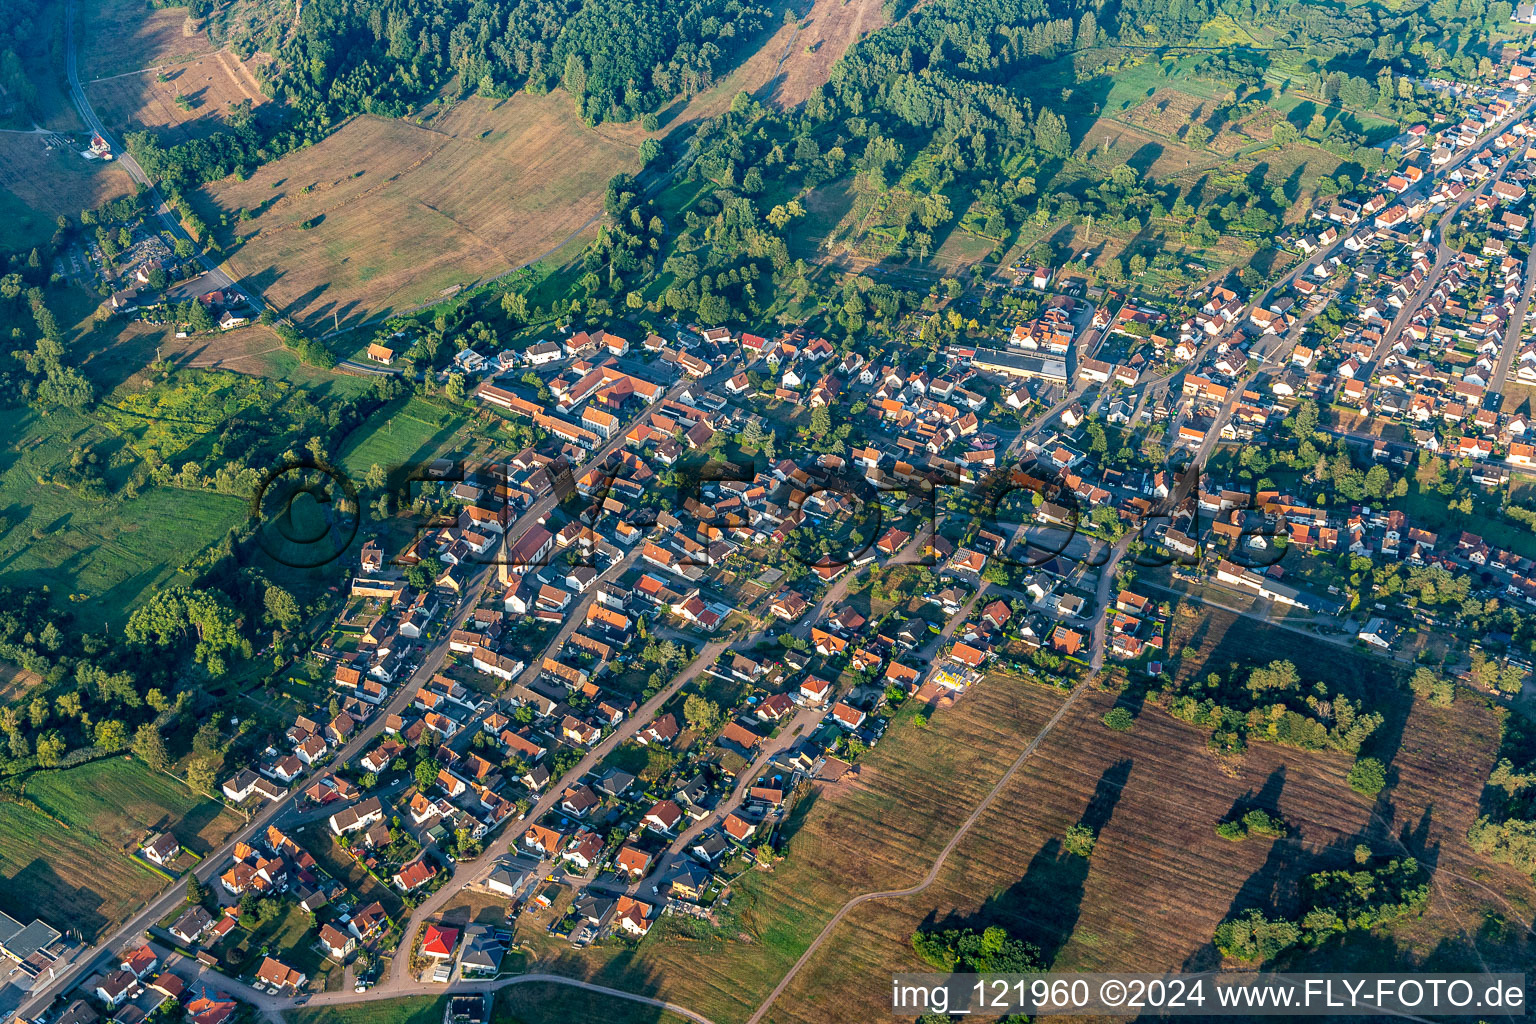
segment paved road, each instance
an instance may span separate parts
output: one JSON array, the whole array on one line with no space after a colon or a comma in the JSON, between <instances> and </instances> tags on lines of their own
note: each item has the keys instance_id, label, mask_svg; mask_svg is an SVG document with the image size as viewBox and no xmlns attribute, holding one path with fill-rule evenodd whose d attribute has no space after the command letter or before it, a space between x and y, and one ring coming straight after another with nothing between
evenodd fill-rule
<instances>
[{"instance_id":1,"label":"paved road","mask_svg":"<svg viewBox=\"0 0 1536 1024\"><path fill-rule=\"evenodd\" d=\"M1443 227L1501 178L1510 165L1511 159L1507 160L1475 190L1469 190L1457 204L1445 213L1438 225L1430 231L1436 242L1433 264L1420 286L1401 307L1371 355L1369 370L1377 370L1404 329L1441 281L1454 259L1461 254L1458 250L1452 250L1445 240Z\"/></svg>"},{"instance_id":2,"label":"paved road","mask_svg":"<svg viewBox=\"0 0 1536 1024\"><path fill-rule=\"evenodd\" d=\"M139 184L147 186L156 212L165 228L176 239L189 238L182 228L179 217L169 206L154 186L150 178L125 147L113 138L90 104L78 75L75 28L79 0L69 0L66 7L65 28L65 48L66 70L72 100L88 129L96 133L111 146L116 162ZM231 291L243 297L259 313L267 308L259 296L244 289L217 264L201 251L200 245L197 260L207 277L208 290Z\"/></svg>"},{"instance_id":3,"label":"paved road","mask_svg":"<svg viewBox=\"0 0 1536 1024\"><path fill-rule=\"evenodd\" d=\"M652 997L555 974L534 973L520 975L484 982L421 985L433 994L486 994L516 985L535 984L561 985L666 1010L700 1024L714 1024L710 1019L688 1008ZM205 981L215 988L250 1003L270 1019L281 1020L282 1013L296 1005L293 998L256 990L238 980L177 955L168 960L168 968L189 983ZM380 985L362 993L346 990L312 994L304 1005L308 1007L360 1003L396 998L396 994Z\"/></svg>"},{"instance_id":4,"label":"paved road","mask_svg":"<svg viewBox=\"0 0 1536 1024\"><path fill-rule=\"evenodd\" d=\"M17 1012L24 1018L36 1017L56 998L122 948L135 941L185 899L185 880L177 880L141 911L59 971L51 983L30 995ZM401 713L410 705L418 688L440 670L449 653L448 638L453 628L459 627L479 603L477 597L495 566L487 564L474 571L464 592L470 596L459 605L443 629L438 643L426 656L419 668L401 683L393 698L328 763L337 765L358 757L380 735L387 715ZM285 829L310 818L299 811L301 791L312 776L308 776L285 797L260 809L246 826L237 831L225 844L205 857L192 872L205 883L218 873L237 842L248 842L274 823ZM513 539L551 513L558 502L553 494L535 503L506 532ZM623 430L574 471L577 477L599 463L622 443ZM687 383L681 380L665 394L674 397Z\"/></svg>"},{"instance_id":5,"label":"paved road","mask_svg":"<svg viewBox=\"0 0 1536 1024\"><path fill-rule=\"evenodd\" d=\"M670 683L645 703L639 710L588 752L574 768L559 779L550 781L543 796L527 814L505 829L487 845L482 855L474 860L457 864L447 882L413 911L402 932L401 949L408 950L421 923L436 913L465 887L483 880L497 867L497 860L517 843L527 831L557 805L567 788L595 768L615 749L652 721L660 710L677 692L717 659L731 642L726 639L711 642L703 646L693 662ZM392 961L389 975L375 990L397 994L422 988L422 983L410 974L408 955L396 955ZM441 986L427 985L434 991Z\"/></svg>"},{"instance_id":6,"label":"paved road","mask_svg":"<svg viewBox=\"0 0 1536 1024\"><path fill-rule=\"evenodd\" d=\"M1536 287L1536 225L1532 225L1531 236L1526 240L1530 250L1524 269L1522 291L1518 301L1512 310L1502 343L1498 363L1489 389L1490 393L1502 395L1507 387L1508 376L1521 341L1527 312L1530 308L1533 291Z\"/></svg>"}]
</instances>

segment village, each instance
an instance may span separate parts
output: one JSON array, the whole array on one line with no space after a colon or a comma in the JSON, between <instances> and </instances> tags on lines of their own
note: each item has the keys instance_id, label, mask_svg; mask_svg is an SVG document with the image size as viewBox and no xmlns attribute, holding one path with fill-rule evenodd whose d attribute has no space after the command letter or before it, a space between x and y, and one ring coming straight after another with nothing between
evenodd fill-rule
<instances>
[{"instance_id":1,"label":"village","mask_svg":"<svg viewBox=\"0 0 1536 1024\"><path fill-rule=\"evenodd\" d=\"M1346 197L1320 204L1279 241L1297 259L1270 282L1225 275L1179 297L1134 295L1086 282L1076 267L1019 262L996 285L1021 313L967 330L925 363L911 339L859 346L792 329L761 334L680 322L637 339L623 323L558 333L519 352L459 351L450 370L485 425L526 425L538 443L410 468L395 507L430 510L410 531L391 521L366 537L349 571L343 607L307 659L323 696L219 781L248 826L215 863L193 864L170 834L149 836L139 856L169 877L191 876L190 892L64 999L64 1024L139 1024L172 999L198 1024L335 992L405 991L508 977L536 944L638 943L667 914L709 921L733 899L735 879L782 856L799 802L852 776L899 715L943 715L991 672L1013 672L1068 691L1109 663L1142 678L1163 673L1177 603L1210 603L1396 662L1449 620L1429 604L1361 606L1361 575L1440 568L1485 595L1536 607L1536 547L1509 542L1510 531L1447 530L1432 504L1403 505L1409 475L1432 468L1464 515L1536 472L1536 414L1514 389L1536 383L1533 231L1536 141L1529 87L1536 57L1518 56L1495 95L1472 98L1461 124L1406 133L1399 162ZM182 316L229 331L252 319L234 295L200 286L158 236L130 233L110 306L121 315ZM0 950L39 979L71 959L66 923L0 921ZM388 370L410 341L385 331L366 350L371 366ZM449 1024L488 1020L482 996L455 996ZM1496 635L1476 648L1522 675L1530 667Z\"/></svg>"}]
</instances>

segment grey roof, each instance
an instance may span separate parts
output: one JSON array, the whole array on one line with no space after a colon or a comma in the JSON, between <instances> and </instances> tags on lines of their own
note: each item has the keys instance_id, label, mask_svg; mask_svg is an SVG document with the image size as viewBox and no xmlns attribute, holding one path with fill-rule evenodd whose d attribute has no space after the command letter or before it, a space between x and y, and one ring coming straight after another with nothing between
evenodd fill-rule
<instances>
[{"instance_id":1,"label":"grey roof","mask_svg":"<svg viewBox=\"0 0 1536 1024\"><path fill-rule=\"evenodd\" d=\"M24 926L4 913L0 913L0 951L19 961L50 945L61 937L61 933L40 920L35 920Z\"/></svg>"},{"instance_id":2,"label":"grey roof","mask_svg":"<svg viewBox=\"0 0 1536 1024\"><path fill-rule=\"evenodd\" d=\"M461 966L488 971L498 971L506 951L506 942L501 933L495 931L484 925L470 925L466 930L467 944L461 955Z\"/></svg>"},{"instance_id":3,"label":"grey roof","mask_svg":"<svg viewBox=\"0 0 1536 1024\"><path fill-rule=\"evenodd\" d=\"M617 797L634 784L636 780L635 776L618 769L612 769L605 773L595 788L604 794Z\"/></svg>"}]
</instances>

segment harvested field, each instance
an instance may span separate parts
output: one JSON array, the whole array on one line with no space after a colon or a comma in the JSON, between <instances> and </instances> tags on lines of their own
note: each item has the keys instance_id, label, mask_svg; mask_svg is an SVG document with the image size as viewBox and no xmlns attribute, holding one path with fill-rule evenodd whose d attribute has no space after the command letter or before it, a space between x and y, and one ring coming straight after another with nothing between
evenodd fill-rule
<instances>
[{"instance_id":1,"label":"harvested field","mask_svg":"<svg viewBox=\"0 0 1536 1024\"><path fill-rule=\"evenodd\" d=\"M105 857L89 843L81 843L70 829L12 801L0 801L0 906L0 910L25 921L37 916L49 921L66 922L90 938L105 930L113 921L125 919L136 905L160 889L163 881L146 866L126 857Z\"/></svg>"},{"instance_id":2,"label":"harvested field","mask_svg":"<svg viewBox=\"0 0 1536 1024\"><path fill-rule=\"evenodd\" d=\"M1214 105L1211 101L1173 89L1159 89L1150 99L1123 115L1123 119L1154 134L1173 139L1181 138L1183 132L1189 125L1202 121Z\"/></svg>"},{"instance_id":3,"label":"harvested field","mask_svg":"<svg viewBox=\"0 0 1536 1024\"><path fill-rule=\"evenodd\" d=\"M884 26L887 20L878 0L816 0L810 12L801 22L800 31L790 43L773 79L772 100L782 108L792 107L805 101L815 89L829 80L833 64L862 36ZM775 52L770 44L769 53Z\"/></svg>"},{"instance_id":4,"label":"harvested field","mask_svg":"<svg viewBox=\"0 0 1536 1024\"><path fill-rule=\"evenodd\" d=\"M0 666L0 707L17 703L45 680L42 676L14 665L4 664Z\"/></svg>"},{"instance_id":5,"label":"harvested field","mask_svg":"<svg viewBox=\"0 0 1536 1024\"><path fill-rule=\"evenodd\" d=\"M613 141L579 123L565 95L519 96L501 102L469 99L434 120L432 129L374 117L357 118L323 141L263 167L247 181L228 180L209 187L205 213L212 222L247 209L253 216L232 229L230 266L286 312L306 320L353 321L431 300L453 285L466 285L534 260L587 229L601 213L604 186L614 173L638 169L637 146Z\"/></svg>"},{"instance_id":6,"label":"harvested field","mask_svg":"<svg viewBox=\"0 0 1536 1024\"><path fill-rule=\"evenodd\" d=\"M1375 802L1351 792L1344 780L1352 759L1256 742L1230 776L1205 749L1205 732L1151 708L1142 711L1130 733L1112 733L1100 720L1116 696L1091 692L1050 735L957 850L932 888L918 897L866 905L855 911L768 1014L775 1024L829 1020L816 995L840 991L848 1019L876 1019L888 1005L888 983L874 981L897 971L926 969L910 948L910 934L924 923L976 928L997 922L1039 946L1056 969L1074 971L1214 969L1220 959L1210 941L1216 924L1233 912L1254 908L1294 910L1300 880L1312 871L1348 865L1357 841L1385 854L1410 852L1435 868L1434 889L1428 913L1388 933L1325 947L1309 965L1314 969L1392 969L1395 964L1420 966L1431 957L1497 971L1529 962L1532 946L1520 929L1483 930L1485 912L1528 922L1536 902L1529 878L1475 857L1464 840L1497 742L1494 713L1470 700L1444 710L1417 703L1408 713L1395 758L1396 783ZM1291 830L1285 839L1228 842L1213 833L1216 822L1251 804L1278 811ZM1090 861L1063 852L1061 838L1068 827L1081 821L1098 830L1098 844Z\"/></svg>"},{"instance_id":7,"label":"harvested field","mask_svg":"<svg viewBox=\"0 0 1536 1024\"><path fill-rule=\"evenodd\" d=\"M925 728L904 717L859 763L858 770L835 783L820 783L790 815L787 855L769 871L749 871L735 883L731 908L716 929L669 917L633 950L592 948L580 952L550 940L542 928L520 929L518 937L534 950L533 970L550 970L669 999L722 1023L746 1018L794 962L839 905L858 893L907 884L919 879L951 836L1064 699L1060 691L1000 678L975 687L951 710L936 713Z\"/></svg>"},{"instance_id":8,"label":"harvested field","mask_svg":"<svg viewBox=\"0 0 1536 1024\"><path fill-rule=\"evenodd\" d=\"M779 27L754 53L711 88L675 105L661 116L664 131L724 112L737 94L744 91L760 101L786 108L801 104L815 88L828 81L832 65L862 36L887 24L879 0L814 0L809 11L797 22Z\"/></svg>"},{"instance_id":9,"label":"harvested field","mask_svg":"<svg viewBox=\"0 0 1536 1024\"><path fill-rule=\"evenodd\" d=\"M170 145L217 130L231 105L248 99L255 108L266 102L255 76L258 61L244 62L226 51L220 51L165 70L168 81L159 81L161 72L145 71L89 83L84 87L94 109L108 128L118 132L151 128L161 131L164 145ZM187 97L189 108L184 110L177 102L179 97Z\"/></svg>"},{"instance_id":10,"label":"harvested field","mask_svg":"<svg viewBox=\"0 0 1536 1024\"><path fill-rule=\"evenodd\" d=\"M117 164L83 160L72 148L55 144L50 149L46 141L61 137L41 134L0 133L0 251L26 251L30 246L46 243L56 229L55 219L62 214L77 219L82 210L131 192L132 180Z\"/></svg>"},{"instance_id":11,"label":"harvested field","mask_svg":"<svg viewBox=\"0 0 1536 1024\"><path fill-rule=\"evenodd\" d=\"M80 44L80 72L82 79L94 79L176 62L190 56L209 52L213 49L200 20L189 17L186 7L151 8L141 0L91 0L82 6L83 23Z\"/></svg>"},{"instance_id":12,"label":"harvested field","mask_svg":"<svg viewBox=\"0 0 1536 1024\"><path fill-rule=\"evenodd\" d=\"M132 856L139 842L155 831L169 828L187 848L203 855L223 842L240 822L240 817L217 801L192 794L179 782L128 759L109 759L65 771L36 773L29 778L22 802L0 802L0 888L0 909L25 919L35 914L53 922L67 922L90 939L161 889L165 880Z\"/></svg>"}]
</instances>

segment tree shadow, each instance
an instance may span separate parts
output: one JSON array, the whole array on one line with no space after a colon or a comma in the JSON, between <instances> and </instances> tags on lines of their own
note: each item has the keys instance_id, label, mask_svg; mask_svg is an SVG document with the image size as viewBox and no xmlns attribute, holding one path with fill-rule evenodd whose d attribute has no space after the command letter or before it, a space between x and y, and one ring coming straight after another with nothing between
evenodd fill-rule
<instances>
[{"instance_id":1,"label":"tree shadow","mask_svg":"<svg viewBox=\"0 0 1536 1024\"><path fill-rule=\"evenodd\" d=\"M924 922L924 929L981 929L998 923L1015 936L1038 946L1043 964L1052 964L1072 935L1079 917L1091 859L1067 852L1060 836L1049 839L1031 860L1019 882L989 900L973 914L964 917L951 915L941 920ZM1112 764L1101 775L1079 821L1098 835L1110 820L1134 765L1129 757Z\"/></svg>"},{"instance_id":2,"label":"tree shadow","mask_svg":"<svg viewBox=\"0 0 1536 1024\"><path fill-rule=\"evenodd\" d=\"M62 930L68 929L88 939L100 933L110 922L100 910L106 900L101 894L85 886L72 886L45 860L37 857L0 886L6 894L6 910L22 921L39 918Z\"/></svg>"},{"instance_id":3,"label":"tree shadow","mask_svg":"<svg viewBox=\"0 0 1536 1024\"><path fill-rule=\"evenodd\" d=\"M1149 176L1151 168L1164 153L1164 148L1161 144L1153 142L1147 142L1140 147L1125 161L1126 165L1131 167L1142 177Z\"/></svg>"}]
</instances>

